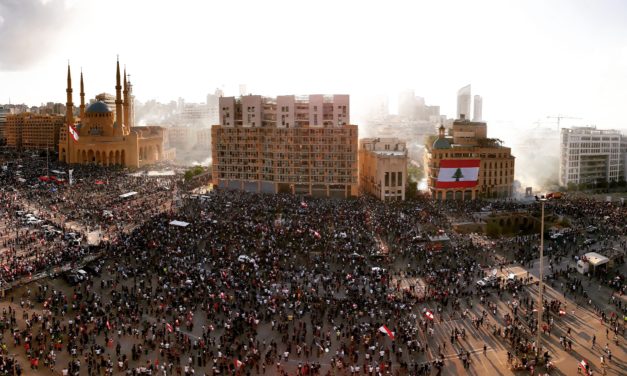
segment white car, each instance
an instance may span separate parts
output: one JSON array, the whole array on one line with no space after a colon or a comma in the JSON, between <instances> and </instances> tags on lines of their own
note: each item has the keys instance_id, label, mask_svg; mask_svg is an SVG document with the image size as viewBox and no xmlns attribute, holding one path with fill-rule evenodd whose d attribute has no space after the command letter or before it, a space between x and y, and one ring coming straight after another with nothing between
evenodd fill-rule
<instances>
[{"instance_id":1,"label":"white car","mask_svg":"<svg viewBox=\"0 0 627 376\"><path fill-rule=\"evenodd\" d=\"M497 277L493 275L492 275L485 277L477 281L477 285L481 287L492 286L494 286L497 280Z\"/></svg>"}]
</instances>

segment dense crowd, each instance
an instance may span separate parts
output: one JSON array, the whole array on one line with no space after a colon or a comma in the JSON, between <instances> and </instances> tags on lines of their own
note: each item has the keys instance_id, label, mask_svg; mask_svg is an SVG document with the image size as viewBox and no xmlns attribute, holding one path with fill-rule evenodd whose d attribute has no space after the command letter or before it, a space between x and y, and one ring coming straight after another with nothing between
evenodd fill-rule
<instances>
[{"instance_id":1,"label":"dense crowd","mask_svg":"<svg viewBox=\"0 0 627 376\"><path fill-rule=\"evenodd\" d=\"M49 186L4 191L0 196L6 222L10 222L13 211L35 202L53 212L94 227L109 219L101 217L104 210L114 211L110 240L93 247L69 246L62 237L37 248L38 240L17 244L8 243L2 258L5 279L14 280L63 263L77 264L88 254L102 255L104 271L71 288L56 280L45 279L36 286L21 289L0 322L5 333L2 353L25 353L32 369L50 368L74 375L126 373L130 375L257 374L406 374L419 375L445 372L447 345L456 352L466 368L473 360L464 324L451 330L449 341L436 340L437 324L452 319L467 323L477 331L493 335L509 349L508 361L525 366L540 364L533 339L537 327L532 280L529 275L509 281L498 280L494 289L477 287L476 281L495 269L504 270L495 252L509 251L518 263L530 263L537 238L531 235L490 241L480 236L463 236L451 231L451 218L469 218L489 205L491 210L528 210L530 206L508 201L436 204L425 198L387 204L367 197L351 200L312 199L288 195L263 195L216 190L205 196L187 195L179 209L166 210L178 183L174 177L148 181L119 172L87 167L76 172L77 184L52 190ZM548 244L555 277L576 278L559 267L559 258L573 255L582 223L576 222L572 234ZM622 208L616 213L601 205L592 212L610 223L604 230L608 239L620 235ZM550 331L560 323L561 301L546 300L545 330ZM584 218L577 208L557 204L550 209L559 215ZM140 192L132 203L116 201L126 190ZM617 315L606 314L618 332ZM8 357L2 357L2 367L12 366ZM624 283L615 288L624 293ZM29 228L26 237L37 233ZM8 188L18 183L8 180Z\"/></svg>"}]
</instances>

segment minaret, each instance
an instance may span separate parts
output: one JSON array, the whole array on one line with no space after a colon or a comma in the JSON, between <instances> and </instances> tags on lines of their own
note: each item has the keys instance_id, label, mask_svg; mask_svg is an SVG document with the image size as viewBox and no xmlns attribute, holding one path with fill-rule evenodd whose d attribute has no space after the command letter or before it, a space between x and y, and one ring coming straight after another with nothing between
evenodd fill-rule
<instances>
[{"instance_id":1,"label":"minaret","mask_svg":"<svg viewBox=\"0 0 627 376\"><path fill-rule=\"evenodd\" d=\"M130 107L128 87L126 69L124 66L124 89L123 87L124 103L123 105L124 109L124 117L126 124L124 125L130 129L131 126L130 121L129 111Z\"/></svg>"},{"instance_id":2,"label":"minaret","mask_svg":"<svg viewBox=\"0 0 627 376\"><path fill-rule=\"evenodd\" d=\"M82 69L81 68L80 83L80 98L81 102L80 107L80 117L81 121L84 119L85 115L85 97L83 79Z\"/></svg>"},{"instance_id":3,"label":"minaret","mask_svg":"<svg viewBox=\"0 0 627 376\"><path fill-rule=\"evenodd\" d=\"M439 133L438 131L439 135L439 139L444 139L445 137L445 128L441 123L441 126L439 128Z\"/></svg>"},{"instance_id":4,"label":"minaret","mask_svg":"<svg viewBox=\"0 0 627 376\"><path fill-rule=\"evenodd\" d=\"M119 131L123 130L123 111L122 106L121 83L120 70L119 63L119 59L117 60L116 83L116 102L115 100L116 108L116 126ZM114 129L114 133L117 131ZM122 132L120 132L121 136Z\"/></svg>"},{"instance_id":5,"label":"minaret","mask_svg":"<svg viewBox=\"0 0 627 376\"><path fill-rule=\"evenodd\" d=\"M67 87L66 91L67 95L66 110L66 123L69 125L73 125L74 122L73 117L73 108L72 93L71 74L69 62L68 61L67 82Z\"/></svg>"}]
</instances>

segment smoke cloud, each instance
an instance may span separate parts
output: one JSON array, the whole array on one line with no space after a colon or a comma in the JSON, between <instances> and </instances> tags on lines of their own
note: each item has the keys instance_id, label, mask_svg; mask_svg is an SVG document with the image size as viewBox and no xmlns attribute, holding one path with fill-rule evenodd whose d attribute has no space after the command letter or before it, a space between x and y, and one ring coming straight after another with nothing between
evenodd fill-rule
<instances>
[{"instance_id":1,"label":"smoke cloud","mask_svg":"<svg viewBox=\"0 0 627 376\"><path fill-rule=\"evenodd\" d=\"M556 129L545 127L532 127L528 125L494 121L496 122L488 122L488 137L497 137L504 141L504 145L512 148L512 154L516 157L515 164L515 180L521 184L521 189L531 186L534 192L539 192L557 189L558 185L559 165L559 134Z\"/></svg>"},{"instance_id":2,"label":"smoke cloud","mask_svg":"<svg viewBox=\"0 0 627 376\"><path fill-rule=\"evenodd\" d=\"M65 25L74 15L73 7L68 6L68 1L58 0L1 0L0 5L0 70L8 71L23 70L33 65L54 49L57 41L61 35Z\"/></svg>"}]
</instances>

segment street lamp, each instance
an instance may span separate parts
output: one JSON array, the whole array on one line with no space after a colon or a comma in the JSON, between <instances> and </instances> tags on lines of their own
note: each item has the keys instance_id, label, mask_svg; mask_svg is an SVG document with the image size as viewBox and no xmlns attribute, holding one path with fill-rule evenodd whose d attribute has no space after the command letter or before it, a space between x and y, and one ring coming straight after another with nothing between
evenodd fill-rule
<instances>
[{"instance_id":1,"label":"street lamp","mask_svg":"<svg viewBox=\"0 0 627 376\"><path fill-rule=\"evenodd\" d=\"M536 201L539 201L541 204L541 222L540 245L539 285L538 304L538 316L536 348L536 353L540 356L541 346L541 324L542 320L543 298L543 265L544 233L544 213L545 203L547 200L544 195L540 197L536 196Z\"/></svg>"}]
</instances>

